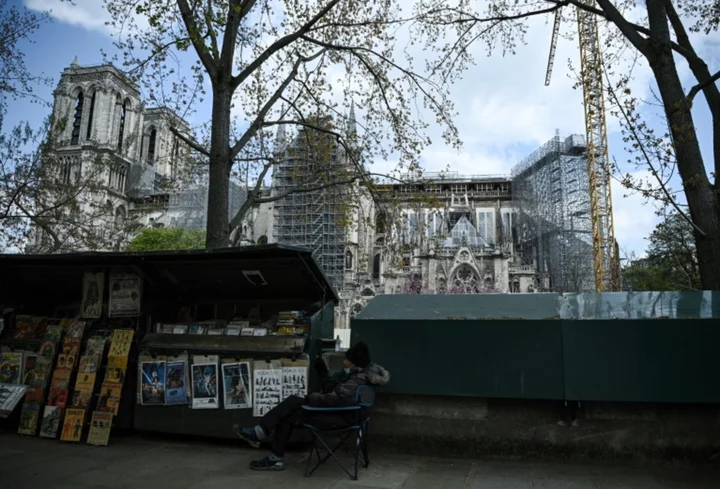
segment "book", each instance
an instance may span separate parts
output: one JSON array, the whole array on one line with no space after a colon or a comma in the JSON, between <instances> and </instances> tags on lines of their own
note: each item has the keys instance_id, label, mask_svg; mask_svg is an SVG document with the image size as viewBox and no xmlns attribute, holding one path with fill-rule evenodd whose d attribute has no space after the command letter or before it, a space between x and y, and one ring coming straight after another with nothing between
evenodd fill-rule
<instances>
[{"instance_id":1,"label":"book","mask_svg":"<svg viewBox=\"0 0 720 489\"><path fill-rule=\"evenodd\" d=\"M108 412L95 411L92 415L89 433L88 432L87 443L93 445L104 446L108 445L110 432L112 426L113 414Z\"/></svg>"},{"instance_id":2,"label":"book","mask_svg":"<svg viewBox=\"0 0 720 489\"><path fill-rule=\"evenodd\" d=\"M0 417L4 418L10 415L15 409L18 404L24 397L28 388L24 385L6 384L0 384Z\"/></svg>"}]
</instances>

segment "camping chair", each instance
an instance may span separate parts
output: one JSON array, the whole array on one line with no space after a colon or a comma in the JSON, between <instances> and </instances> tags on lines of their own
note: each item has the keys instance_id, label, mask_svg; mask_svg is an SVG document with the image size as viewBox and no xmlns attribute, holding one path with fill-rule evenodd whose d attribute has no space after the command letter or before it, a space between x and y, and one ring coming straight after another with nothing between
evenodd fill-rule
<instances>
[{"instance_id":1,"label":"camping chair","mask_svg":"<svg viewBox=\"0 0 720 489\"><path fill-rule=\"evenodd\" d=\"M356 413L355 422L350 425L337 429L322 430L313 424L312 419L302 425L312 433L313 443L306 466L305 477L308 477L319 467L332 457L353 481L358 479L358 469L361 451L363 456L363 466L368 468L369 462L367 448L367 427L370 419L369 412L374 402L375 390L374 386L368 385L361 385L357 389L355 397L355 405L346 407L334 407L328 408L303 406L303 409L311 413L331 415L341 415L351 411ZM354 474L349 471L336 455L337 450L344 445L354 456ZM325 438L334 438L339 439L338 443L331 448ZM321 458L318 443L327 450L327 454ZM353 435L357 435L354 449L348 442ZM312 467L313 453L317 454L317 464Z\"/></svg>"}]
</instances>

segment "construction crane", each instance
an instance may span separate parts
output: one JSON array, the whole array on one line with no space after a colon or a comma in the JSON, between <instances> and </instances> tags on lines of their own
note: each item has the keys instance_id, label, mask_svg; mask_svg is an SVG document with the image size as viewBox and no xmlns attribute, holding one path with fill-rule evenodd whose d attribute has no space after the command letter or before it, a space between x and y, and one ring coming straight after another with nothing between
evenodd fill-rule
<instances>
[{"instance_id":1,"label":"construction crane","mask_svg":"<svg viewBox=\"0 0 720 489\"><path fill-rule=\"evenodd\" d=\"M580 55L580 64L583 93L590 197L590 216L592 228L594 277L596 292L619 290L618 263L617 252L615 243L611 188L610 182L611 172L608 153L607 128L603 86L603 67L598 24L596 15L576 6ZM545 84L549 86L554 62L561 22L561 9L557 9L555 15ZM588 5L594 5L595 0L581 0Z\"/></svg>"}]
</instances>

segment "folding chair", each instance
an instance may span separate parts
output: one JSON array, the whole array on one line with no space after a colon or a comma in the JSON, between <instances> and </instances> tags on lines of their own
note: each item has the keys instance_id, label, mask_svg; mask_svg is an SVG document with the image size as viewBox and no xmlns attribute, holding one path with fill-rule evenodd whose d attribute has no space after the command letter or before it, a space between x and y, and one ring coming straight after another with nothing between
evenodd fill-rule
<instances>
[{"instance_id":1,"label":"folding chair","mask_svg":"<svg viewBox=\"0 0 720 489\"><path fill-rule=\"evenodd\" d=\"M319 428L312 423L312 419L302 425L312 433L313 443L306 466L305 477L309 477L315 470L326 462L331 456L352 480L358 480L358 469L361 451L363 456L363 467L368 467L369 463L367 448L367 429L370 418L369 413L374 401L375 391L374 385L363 385L358 387L355 397L355 405L346 407L334 407L330 408L303 406L304 410L310 413L333 415L340 415L350 412L355 412L355 421L350 425L342 428L324 430ZM354 473L350 472L334 453L342 446L346 446L354 457ZM325 438L335 438L339 441L332 449ZM348 442L353 435L357 435L354 449ZM321 457L318 443L328 452L325 456ZM317 454L317 464L312 467L313 453Z\"/></svg>"}]
</instances>

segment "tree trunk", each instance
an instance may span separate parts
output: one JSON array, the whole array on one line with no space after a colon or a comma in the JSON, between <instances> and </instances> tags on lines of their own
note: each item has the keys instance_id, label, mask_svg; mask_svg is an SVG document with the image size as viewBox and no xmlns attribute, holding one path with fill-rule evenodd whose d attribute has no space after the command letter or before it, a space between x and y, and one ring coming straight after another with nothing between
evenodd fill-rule
<instances>
[{"instance_id":1,"label":"tree trunk","mask_svg":"<svg viewBox=\"0 0 720 489\"><path fill-rule=\"evenodd\" d=\"M706 172L693 120L677 70L669 42L670 38L665 9L662 0L647 0L648 16L651 30L649 63L656 79L671 133L676 154L678 170L682 181L692 220L703 232L694 231L702 285L704 290L720 290L720 219L718 202Z\"/></svg>"},{"instance_id":2,"label":"tree trunk","mask_svg":"<svg viewBox=\"0 0 720 489\"><path fill-rule=\"evenodd\" d=\"M223 248L229 246L229 212L230 152L230 115L232 91L229 87L218 84L213 87L213 96L209 177L206 235L206 248Z\"/></svg>"}]
</instances>

